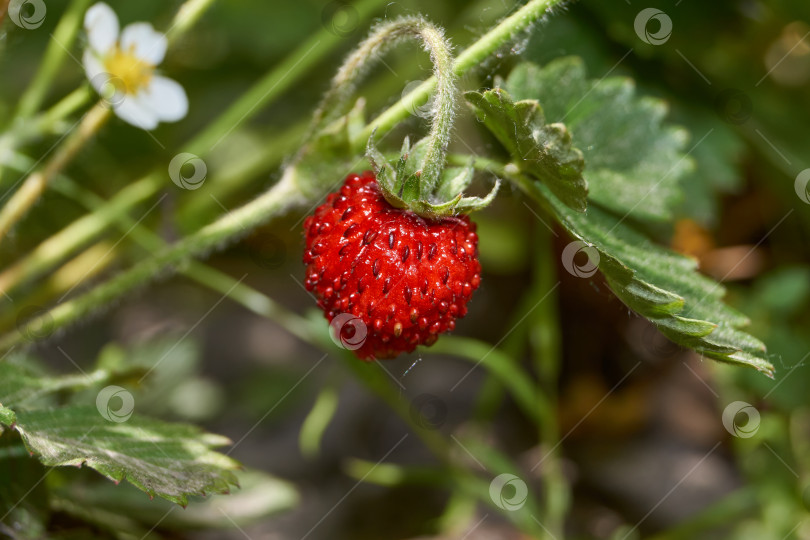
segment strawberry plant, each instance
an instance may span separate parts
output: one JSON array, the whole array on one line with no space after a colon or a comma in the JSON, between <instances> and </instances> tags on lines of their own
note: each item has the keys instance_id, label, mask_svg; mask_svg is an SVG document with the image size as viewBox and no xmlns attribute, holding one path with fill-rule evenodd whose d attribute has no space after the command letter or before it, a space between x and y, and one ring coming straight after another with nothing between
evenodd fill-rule
<instances>
[{"instance_id":1,"label":"strawberry plant","mask_svg":"<svg viewBox=\"0 0 810 540\"><path fill-rule=\"evenodd\" d=\"M370 0L274 5L187 0L176 6L13 0L3 3L0 51L7 83L0 96L0 534L10 538L191 538L201 534L315 538L444 537L616 538L747 537L803 537L807 530L805 395L796 385L806 358L808 173L789 137L769 140L745 91L729 88L708 100L681 80L724 81L715 57L744 58L718 45L708 54L672 31L679 26L700 33L692 7L673 22L671 10L538 0L403 6ZM801 21L788 24L765 56L769 76L782 85L801 85L806 36ZM632 457L651 431L701 447L683 470ZM704 463L735 468L738 476L718 479L719 493L699 490L691 479ZM691 508L688 496L662 517L657 511L683 483L705 495L705 508ZM639 495L651 483L616 480L628 457L665 492ZM766 88L760 99L777 126L782 88ZM755 182L772 175L791 176L793 190ZM789 475L761 474L773 457ZM689 400L696 390L711 392L705 408ZM661 73L678 61L678 81ZM613 462L606 442L622 440ZM676 378L682 366L692 387Z\"/></svg>"}]
</instances>

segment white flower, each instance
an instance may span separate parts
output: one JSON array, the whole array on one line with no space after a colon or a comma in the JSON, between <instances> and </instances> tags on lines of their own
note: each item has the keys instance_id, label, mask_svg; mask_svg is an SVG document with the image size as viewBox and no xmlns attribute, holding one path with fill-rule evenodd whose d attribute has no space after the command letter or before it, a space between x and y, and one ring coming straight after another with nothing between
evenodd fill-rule
<instances>
[{"instance_id":1,"label":"white flower","mask_svg":"<svg viewBox=\"0 0 810 540\"><path fill-rule=\"evenodd\" d=\"M87 10L84 21L89 43L82 58L86 74L92 85L113 108L117 116L131 124L146 130L154 129L161 122L172 122L180 120L187 114L188 102L186 94L182 86L174 80L155 74L155 68L163 60L167 47L167 40L165 35L154 30L151 24L142 22L128 25L119 33L119 21L114 11L105 3L99 2Z\"/></svg>"}]
</instances>

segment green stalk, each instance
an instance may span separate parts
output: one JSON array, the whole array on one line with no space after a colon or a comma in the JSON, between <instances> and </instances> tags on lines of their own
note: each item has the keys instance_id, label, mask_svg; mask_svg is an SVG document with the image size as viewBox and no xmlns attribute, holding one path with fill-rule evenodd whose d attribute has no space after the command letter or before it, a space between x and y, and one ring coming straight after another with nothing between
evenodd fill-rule
<instances>
[{"instance_id":1,"label":"green stalk","mask_svg":"<svg viewBox=\"0 0 810 540\"><path fill-rule=\"evenodd\" d=\"M0 146L7 149L13 149L21 146L38 136L46 133L55 131L58 124L88 103L93 95L88 85L82 85L59 101L46 111L30 119L23 121L16 122L15 126L0 136Z\"/></svg>"},{"instance_id":2,"label":"green stalk","mask_svg":"<svg viewBox=\"0 0 810 540\"><path fill-rule=\"evenodd\" d=\"M532 313L529 326L529 338L532 349L538 380L536 403L541 420L538 424L540 440L543 448L550 452L559 452L560 435L557 419L557 389L561 360L561 337L557 288L558 283L551 231L542 225L535 227L535 257L532 298L545 298ZM543 523L557 537L564 537L565 518L570 502L570 488L563 473L561 461L557 455L549 455L543 463L541 473L544 480L545 491Z\"/></svg>"},{"instance_id":3,"label":"green stalk","mask_svg":"<svg viewBox=\"0 0 810 540\"><path fill-rule=\"evenodd\" d=\"M108 228L120 214L128 212L131 208L153 196L164 181L164 174L155 173L140 181L125 186L98 211L82 217L35 247L27 256L10 266L0 273L0 290L7 294L26 282L39 277L50 270L58 263L77 251Z\"/></svg>"},{"instance_id":4,"label":"green stalk","mask_svg":"<svg viewBox=\"0 0 810 540\"><path fill-rule=\"evenodd\" d=\"M264 223L291 207L305 202L300 190L286 174L273 188L249 203L181 241L166 251L126 271L82 296L57 306L39 320L30 321L29 325L40 323L51 316L55 328L61 328L105 303L150 280L157 273L165 274L195 256L201 255L224 244L253 227ZM533 0L481 38L458 58L464 60L456 70L457 76L469 69L489 53L493 52L508 41L517 33L525 30L540 17L549 6L556 4L560 0ZM23 334L18 330L0 339L0 351L9 348L23 341ZM401 100L391 109L407 111ZM393 124L383 124L385 131L393 128ZM4 289L3 275L0 275L0 289ZM90 221L92 227L99 225Z\"/></svg>"},{"instance_id":5,"label":"green stalk","mask_svg":"<svg viewBox=\"0 0 810 540\"><path fill-rule=\"evenodd\" d=\"M530 382L529 375L518 367L513 359L497 348L493 348L490 344L475 339L453 336L444 336L432 346L431 351L437 353L450 355L466 359L475 364L485 365L492 375L509 391L524 414L535 422L540 423L541 419L535 406L535 391Z\"/></svg>"},{"instance_id":6,"label":"green stalk","mask_svg":"<svg viewBox=\"0 0 810 540\"><path fill-rule=\"evenodd\" d=\"M153 279L158 275L167 275L186 265L194 258L202 255L249 230L262 224L272 217L283 213L286 209L301 203L300 192L289 178L285 177L271 189L256 199L220 219L151 258L147 259L79 297L64 302L54 307L47 313L31 321L27 325L41 323L51 324L54 329L61 328L112 300ZM18 329L0 338L0 350L6 350L26 341L26 334Z\"/></svg>"},{"instance_id":7,"label":"green stalk","mask_svg":"<svg viewBox=\"0 0 810 540\"><path fill-rule=\"evenodd\" d=\"M280 132L273 130L259 133L258 137L262 142L262 152L250 152L238 157L229 153L229 163L227 167L227 177L218 177L206 183L205 188L195 191L185 204L180 205L174 220L185 232L195 230L208 223L214 216L223 213L219 204L226 204L242 189L246 187L247 181L259 177L279 165L287 155L295 151L304 135L307 126L305 121L301 121Z\"/></svg>"},{"instance_id":8,"label":"green stalk","mask_svg":"<svg viewBox=\"0 0 810 540\"><path fill-rule=\"evenodd\" d=\"M88 103L93 96L89 85L82 85L59 101L49 109L31 120L34 127L32 131L36 134L46 133L55 129L56 125Z\"/></svg>"},{"instance_id":9,"label":"green stalk","mask_svg":"<svg viewBox=\"0 0 810 540\"><path fill-rule=\"evenodd\" d=\"M557 421L557 383L561 361L561 339L556 288L558 282L552 249L551 233L543 227L536 227L537 256L535 260L532 298L541 298L548 295L537 307L532 315L529 338L534 352L535 368L540 380L535 402L540 420L538 424L540 440L547 451L558 448L560 437ZM565 518L570 504L571 494L570 488L562 470L561 461L554 454L544 458L542 472L546 490L544 524L558 537L563 536ZM488 158L476 158L474 166L511 180L522 190L530 194L535 193L537 189L534 182L522 175L512 163L505 164ZM465 164L470 162L470 155L450 155L447 160L451 164ZM543 202L544 197L534 197Z\"/></svg>"},{"instance_id":10,"label":"green stalk","mask_svg":"<svg viewBox=\"0 0 810 540\"><path fill-rule=\"evenodd\" d=\"M115 257L120 250L115 249L114 244L106 240L102 240L85 249L48 276L48 278L31 290L23 297L18 295L14 300L16 306L46 306L51 304L54 299L73 289L77 283L81 281L88 282L96 278L113 264L117 262ZM12 309L0 310L0 334L9 331L15 324L19 313ZM60 177L60 185L63 177Z\"/></svg>"},{"instance_id":11,"label":"green stalk","mask_svg":"<svg viewBox=\"0 0 810 540\"><path fill-rule=\"evenodd\" d=\"M199 19L211 6L215 0L187 0L179 9L174 18L172 24L166 34L167 39L170 46L175 43L177 39L186 33L190 28L194 26Z\"/></svg>"}]
</instances>

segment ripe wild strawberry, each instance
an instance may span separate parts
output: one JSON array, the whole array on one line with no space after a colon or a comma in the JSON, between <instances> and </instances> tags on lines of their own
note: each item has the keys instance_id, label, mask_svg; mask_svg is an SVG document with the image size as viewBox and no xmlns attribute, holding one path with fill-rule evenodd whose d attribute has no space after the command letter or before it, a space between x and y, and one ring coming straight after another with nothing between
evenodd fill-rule
<instances>
[{"instance_id":1,"label":"ripe wild strawberry","mask_svg":"<svg viewBox=\"0 0 810 540\"><path fill-rule=\"evenodd\" d=\"M347 177L339 192L333 193L305 222L306 248L303 261L307 265L306 288L313 291L330 324L334 339L363 359L392 358L421 344L432 345L441 333L454 329L456 319L465 316L469 299L480 283L476 228L465 214L485 207L494 199L501 181L484 197L464 196L475 174L472 161L465 167L445 167L454 115L456 90L451 49L441 30L423 19L406 17L380 26L341 66L313 119L311 137L296 159L304 159L308 152L337 154L356 147L358 137L365 132L361 100L340 122L334 117L345 109L366 63L374 59L382 49L404 37L418 38L430 53L436 80L429 134L412 146L406 136L398 159L391 163L375 144L375 132L382 124L376 123L367 139L366 154L373 171ZM300 177L306 182L319 178L312 169Z\"/></svg>"},{"instance_id":2,"label":"ripe wild strawberry","mask_svg":"<svg viewBox=\"0 0 810 540\"><path fill-rule=\"evenodd\" d=\"M467 314L467 303L481 282L475 226L466 215L433 219L424 218L409 210L395 208L386 200L372 172L348 176L340 191L331 194L304 223L305 241L306 287L315 294L329 322L342 313L358 318L363 324L336 328L351 343L350 327L357 333L355 354L362 359L392 358L403 352L413 351L417 345L432 345L441 333L455 329L455 320Z\"/></svg>"}]
</instances>

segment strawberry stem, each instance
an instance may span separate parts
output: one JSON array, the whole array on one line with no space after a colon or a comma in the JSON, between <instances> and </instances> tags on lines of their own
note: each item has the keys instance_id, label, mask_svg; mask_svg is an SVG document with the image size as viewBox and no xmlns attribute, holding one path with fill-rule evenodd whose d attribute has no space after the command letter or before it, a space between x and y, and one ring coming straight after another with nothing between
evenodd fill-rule
<instances>
[{"instance_id":1,"label":"strawberry stem","mask_svg":"<svg viewBox=\"0 0 810 540\"><path fill-rule=\"evenodd\" d=\"M350 98L354 94L361 79L368 73L373 61L405 39L418 39L429 53L433 66L433 73L436 80L435 95L431 128L424 157L420 165L419 198L426 201L430 198L438 182L444 165L447 146L449 142L454 116L456 88L455 83L454 60L449 43L445 37L444 30L419 16L408 16L377 25L370 34L346 59L339 69L313 118L308 138L324 127L333 119L343 113Z\"/></svg>"}]
</instances>

